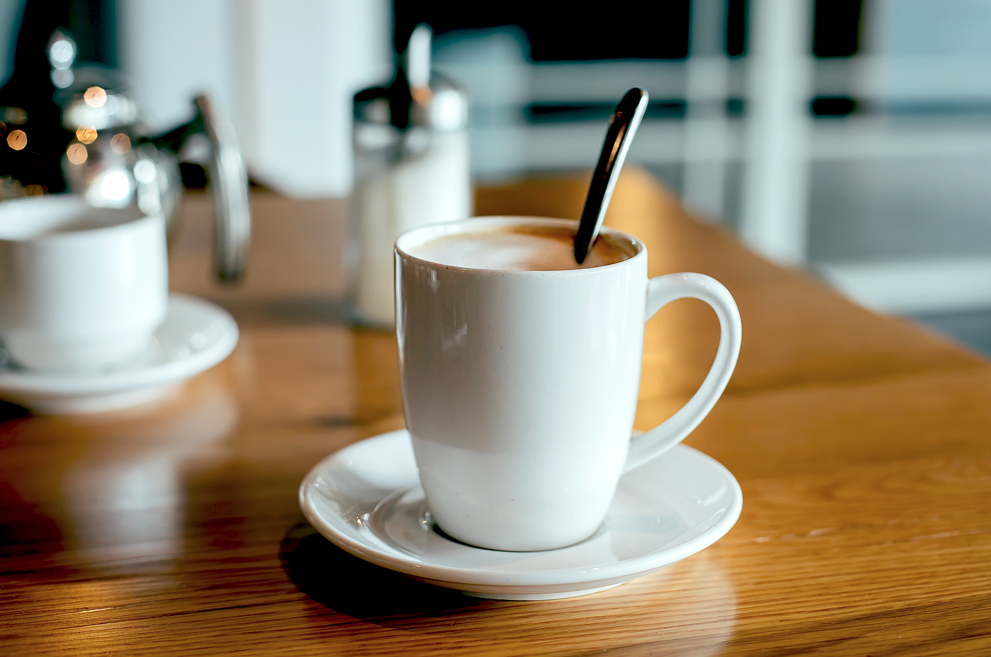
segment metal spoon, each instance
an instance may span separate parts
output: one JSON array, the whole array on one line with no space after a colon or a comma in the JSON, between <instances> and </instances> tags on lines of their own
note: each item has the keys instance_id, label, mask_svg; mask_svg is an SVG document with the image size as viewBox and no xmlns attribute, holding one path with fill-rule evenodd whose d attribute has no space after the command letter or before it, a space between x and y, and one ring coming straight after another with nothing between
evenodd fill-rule
<instances>
[{"instance_id":1,"label":"metal spoon","mask_svg":"<svg viewBox=\"0 0 991 657\"><path fill-rule=\"evenodd\" d=\"M626 158L628 151L645 112L649 98L647 91L640 88L633 88L625 94L612 115L603 146L590 186L575 239L574 250L575 259L578 264L582 264L597 237L613 192L617 178Z\"/></svg>"}]
</instances>

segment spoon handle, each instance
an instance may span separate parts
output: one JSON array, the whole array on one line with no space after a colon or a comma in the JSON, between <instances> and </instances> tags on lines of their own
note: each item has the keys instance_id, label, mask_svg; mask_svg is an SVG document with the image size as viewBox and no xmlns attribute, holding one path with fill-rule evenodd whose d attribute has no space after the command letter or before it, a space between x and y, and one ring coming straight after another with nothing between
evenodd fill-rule
<instances>
[{"instance_id":1,"label":"spoon handle","mask_svg":"<svg viewBox=\"0 0 991 657\"><path fill-rule=\"evenodd\" d=\"M580 264L584 261L590 248L594 244L601 226L620 171L626 158L628 151L645 112L649 98L647 91L636 87L627 92L618 105L611 118L604 144L594 173L584 207L575 240L574 251L576 262Z\"/></svg>"}]
</instances>

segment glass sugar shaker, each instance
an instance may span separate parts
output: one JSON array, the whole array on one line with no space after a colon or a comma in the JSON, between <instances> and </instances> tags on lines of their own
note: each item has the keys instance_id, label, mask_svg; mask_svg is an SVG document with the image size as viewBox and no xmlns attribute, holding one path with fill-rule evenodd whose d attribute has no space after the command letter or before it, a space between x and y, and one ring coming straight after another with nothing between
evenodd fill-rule
<instances>
[{"instance_id":1,"label":"glass sugar shaker","mask_svg":"<svg viewBox=\"0 0 991 657\"><path fill-rule=\"evenodd\" d=\"M413 32L403 61L399 65L394 79L388 86L368 88L355 95L353 139L355 164L355 186L351 201L352 223L347 256L348 260L351 316L357 324L390 329L395 321L393 246L399 234L418 226L467 218L472 215L472 195L469 164L468 97L455 83L430 70L431 28L421 24Z\"/></svg>"}]
</instances>

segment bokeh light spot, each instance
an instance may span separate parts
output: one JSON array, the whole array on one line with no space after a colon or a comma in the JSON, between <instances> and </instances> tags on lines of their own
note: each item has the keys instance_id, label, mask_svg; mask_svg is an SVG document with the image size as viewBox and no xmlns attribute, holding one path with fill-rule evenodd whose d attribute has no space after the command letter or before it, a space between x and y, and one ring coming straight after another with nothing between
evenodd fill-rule
<instances>
[{"instance_id":1,"label":"bokeh light spot","mask_svg":"<svg viewBox=\"0 0 991 657\"><path fill-rule=\"evenodd\" d=\"M56 66L68 64L75 58L75 49L72 43L65 39L55 42L51 47L51 59Z\"/></svg>"},{"instance_id":2,"label":"bokeh light spot","mask_svg":"<svg viewBox=\"0 0 991 657\"><path fill-rule=\"evenodd\" d=\"M25 148L27 144L27 137L25 132L21 130L12 130L7 137L7 145L14 150L19 151Z\"/></svg>"},{"instance_id":3,"label":"bokeh light spot","mask_svg":"<svg viewBox=\"0 0 991 657\"><path fill-rule=\"evenodd\" d=\"M135 177L138 182L147 184L153 181L156 176L155 166L150 160L142 159L135 164L133 172Z\"/></svg>"},{"instance_id":4,"label":"bokeh light spot","mask_svg":"<svg viewBox=\"0 0 991 657\"><path fill-rule=\"evenodd\" d=\"M126 154L131 149L131 143L129 137L123 133L118 133L111 139L111 146L114 151L119 154Z\"/></svg>"},{"instance_id":5,"label":"bokeh light spot","mask_svg":"<svg viewBox=\"0 0 991 657\"><path fill-rule=\"evenodd\" d=\"M84 102L91 107L101 107L107 102L107 96L105 91L102 87L96 86L88 88L84 93Z\"/></svg>"},{"instance_id":6,"label":"bokeh light spot","mask_svg":"<svg viewBox=\"0 0 991 657\"><path fill-rule=\"evenodd\" d=\"M18 125L22 125L27 122L27 112L23 108L17 107L5 107L3 110L3 120L7 123Z\"/></svg>"},{"instance_id":7,"label":"bokeh light spot","mask_svg":"<svg viewBox=\"0 0 991 657\"><path fill-rule=\"evenodd\" d=\"M128 174L122 171L115 170L107 172L104 176L100 184L100 190L105 198L116 201L126 198L130 192L130 180Z\"/></svg>"},{"instance_id":8,"label":"bokeh light spot","mask_svg":"<svg viewBox=\"0 0 991 657\"><path fill-rule=\"evenodd\" d=\"M62 89L69 87L74 81L74 72L70 69L53 69L51 72L51 77L53 84Z\"/></svg>"},{"instance_id":9,"label":"bokeh light spot","mask_svg":"<svg viewBox=\"0 0 991 657\"><path fill-rule=\"evenodd\" d=\"M67 150L67 159L73 164L82 164L88 159L88 152L86 148L83 144L71 144Z\"/></svg>"},{"instance_id":10,"label":"bokeh light spot","mask_svg":"<svg viewBox=\"0 0 991 657\"><path fill-rule=\"evenodd\" d=\"M77 129L75 134L78 141L82 144L89 144L96 140L98 134L94 126L82 126Z\"/></svg>"}]
</instances>

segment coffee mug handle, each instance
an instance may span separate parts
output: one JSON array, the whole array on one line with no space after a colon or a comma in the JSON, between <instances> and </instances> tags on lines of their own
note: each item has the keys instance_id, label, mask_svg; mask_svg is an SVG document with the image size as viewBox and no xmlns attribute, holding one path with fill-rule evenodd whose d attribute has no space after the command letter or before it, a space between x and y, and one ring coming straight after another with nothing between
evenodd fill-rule
<instances>
[{"instance_id":1,"label":"coffee mug handle","mask_svg":"<svg viewBox=\"0 0 991 657\"><path fill-rule=\"evenodd\" d=\"M672 301L682 298L695 298L708 303L716 313L720 324L720 341L712 367L694 396L668 420L651 430L633 439L624 470L629 471L659 456L679 443L695 429L712 409L727 385L736 365L742 341L742 326L739 311L733 297L723 285L711 277L696 273L680 273L653 278L648 283L646 302L646 319L650 319L659 309Z\"/></svg>"}]
</instances>

